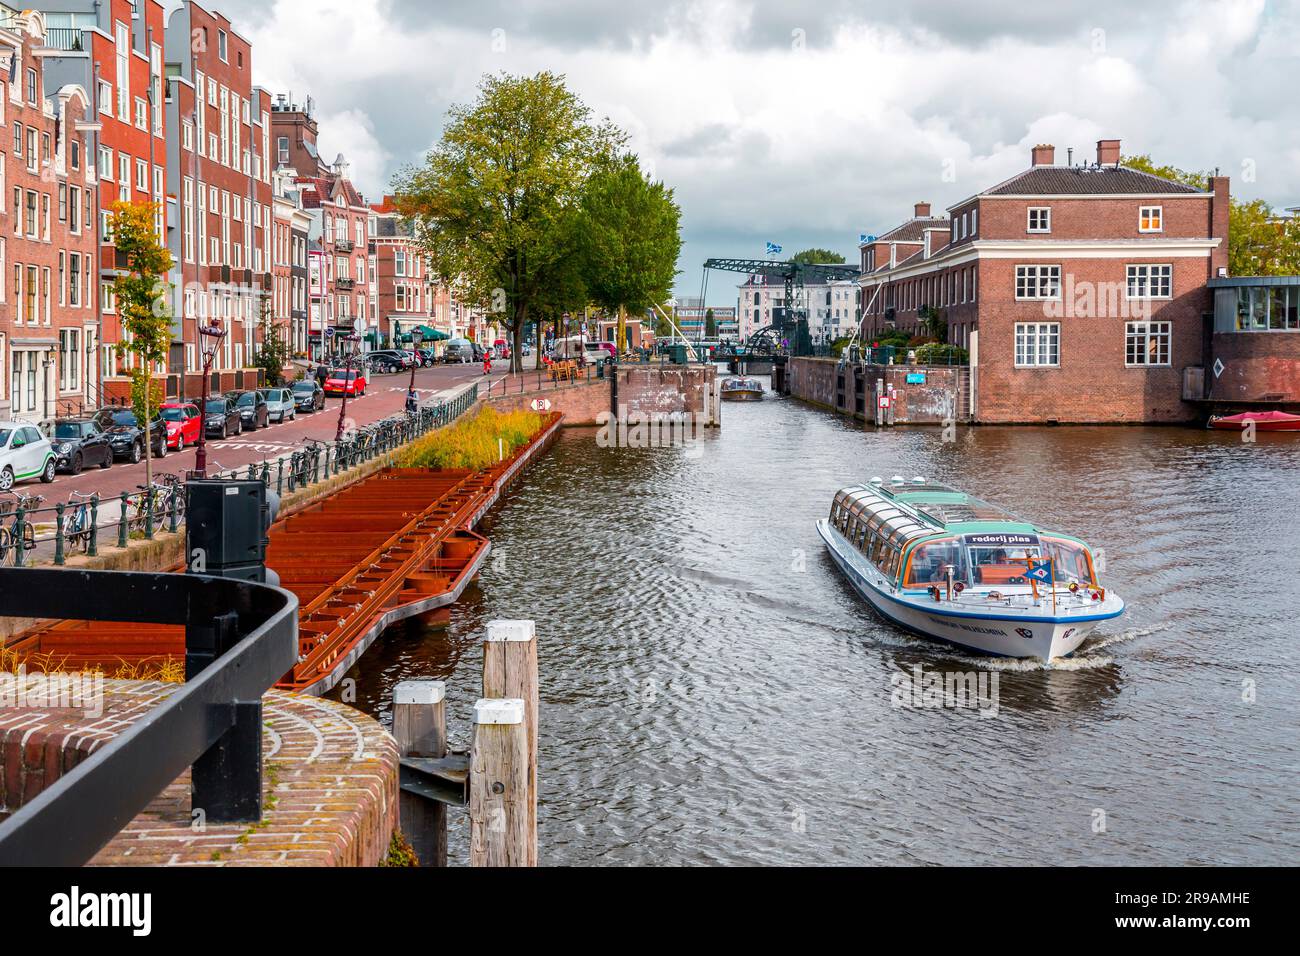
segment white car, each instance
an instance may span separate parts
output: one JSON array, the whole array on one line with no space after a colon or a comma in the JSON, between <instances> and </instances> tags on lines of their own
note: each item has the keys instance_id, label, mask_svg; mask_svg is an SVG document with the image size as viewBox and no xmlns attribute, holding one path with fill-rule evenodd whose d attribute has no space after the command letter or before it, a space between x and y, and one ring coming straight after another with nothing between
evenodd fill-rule
<instances>
[{"instance_id":1,"label":"white car","mask_svg":"<svg viewBox=\"0 0 1300 956\"><path fill-rule=\"evenodd\" d=\"M44 482L54 481L57 457L48 439L34 426L27 422L0 422L0 491L9 491L16 482L38 477Z\"/></svg>"}]
</instances>

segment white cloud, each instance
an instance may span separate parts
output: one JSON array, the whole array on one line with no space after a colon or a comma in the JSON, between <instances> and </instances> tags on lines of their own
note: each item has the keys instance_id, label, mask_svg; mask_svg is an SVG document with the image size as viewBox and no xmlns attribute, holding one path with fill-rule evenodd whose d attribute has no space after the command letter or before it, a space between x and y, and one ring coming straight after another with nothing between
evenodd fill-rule
<instances>
[{"instance_id":1,"label":"white cloud","mask_svg":"<svg viewBox=\"0 0 1300 956\"><path fill-rule=\"evenodd\" d=\"M1077 161L1091 158L1097 138L1120 137L1125 149L1190 169L1224 168L1238 193L1289 206L1300 200L1300 127L1293 95L1300 24L1296 0L1266 5L1263 0L1167 3L1139 8L1116 0L1069 3L1017 18L1015 4L958 13L924 0L869 10L838 3L675 2L653 10L586 4L562 11L530 0L499 8L491 1L452 9L395 0L278 0L269 8L249 4L247 13L232 11L254 45L254 75L271 90L313 95L319 107L323 153L344 152L362 189L378 197L399 165L417 160L436 139L448 104L469 101L483 72L554 70L595 110L627 128L633 146L677 192L685 218L684 285L697 284L699 263L708 255L757 255L768 237L790 248L815 244L851 252L859 232L881 232L909 214L913 201L930 200L938 210L1025 167L1033 143L1053 142L1061 162L1070 146ZM1244 183L1239 176L1244 159L1253 159L1259 178ZM794 29L804 29L802 50L791 48Z\"/></svg>"}]
</instances>

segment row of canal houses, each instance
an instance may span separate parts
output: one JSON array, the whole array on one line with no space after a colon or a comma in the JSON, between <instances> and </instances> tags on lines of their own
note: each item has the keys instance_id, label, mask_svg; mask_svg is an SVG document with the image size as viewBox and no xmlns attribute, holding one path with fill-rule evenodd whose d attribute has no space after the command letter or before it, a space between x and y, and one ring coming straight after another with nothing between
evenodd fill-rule
<instances>
[{"instance_id":1,"label":"row of canal houses","mask_svg":"<svg viewBox=\"0 0 1300 956\"><path fill-rule=\"evenodd\" d=\"M397 216L390 199L369 205L353 183L343 155L328 163L319 153L314 103L271 93L253 84L252 46L223 15L188 1L168 13L158 0L40 0L22 10L0 3L0 77L7 82L0 110L0 417L39 421L120 399L129 393L123 360L114 347L123 336L111 293L116 260L108 224L113 202L154 202L158 229L172 251L173 346L168 362L156 370L168 395L196 397L201 388L202 327L226 330L214 357L215 386L228 389L254 380L248 369L267 329L284 338L295 356L316 359L336 350L342 336L356 332L373 348L425 324L451 335L490 335L481 313L456 300L423 266L408 225Z\"/></svg>"}]
</instances>

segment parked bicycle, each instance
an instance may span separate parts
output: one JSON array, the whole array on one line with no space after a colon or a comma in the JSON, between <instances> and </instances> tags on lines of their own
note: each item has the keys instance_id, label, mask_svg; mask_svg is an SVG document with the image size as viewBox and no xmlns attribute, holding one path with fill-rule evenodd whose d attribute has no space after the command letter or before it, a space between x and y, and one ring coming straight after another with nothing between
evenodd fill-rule
<instances>
[{"instance_id":1,"label":"parked bicycle","mask_svg":"<svg viewBox=\"0 0 1300 956\"><path fill-rule=\"evenodd\" d=\"M30 519L30 512L45 500L43 496L9 491L4 493L7 497L0 500L0 566L17 566L19 551L33 551L36 547L34 523ZM3 524L13 516L8 528Z\"/></svg>"},{"instance_id":2,"label":"parked bicycle","mask_svg":"<svg viewBox=\"0 0 1300 956\"><path fill-rule=\"evenodd\" d=\"M63 518L63 534L67 547L71 549L79 548L84 551L88 551L91 537L91 501L93 494L73 491L70 497L69 505L65 510Z\"/></svg>"}]
</instances>

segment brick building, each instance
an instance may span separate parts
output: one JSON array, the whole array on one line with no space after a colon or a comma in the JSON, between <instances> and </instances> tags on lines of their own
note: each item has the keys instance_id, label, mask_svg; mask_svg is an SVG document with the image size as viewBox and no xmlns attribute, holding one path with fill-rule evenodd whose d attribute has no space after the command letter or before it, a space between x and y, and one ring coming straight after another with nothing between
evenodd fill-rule
<instances>
[{"instance_id":1,"label":"brick building","mask_svg":"<svg viewBox=\"0 0 1300 956\"><path fill-rule=\"evenodd\" d=\"M273 174L272 314L275 325L284 337L292 353L305 355L307 351L307 246L312 217L301 207L299 194L282 170Z\"/></svg>"},{"instance_id":2,"label":"brick building","mask_svg":"<svg viewBox=\"0 0 1300 956\"><path fill-rule=\"evenodd\" d=\"M275 168L291 171L301 206L313 219L308 235L308 284L309 288L308 351L314 356L331 350L330 338L365 331L373 321L369 308L368 239L370 209L349 178L349 165L341 153L331 165L321 161L316 138L318 130L310 98L301 106L280 94L271 106L270 117Z\"/></svg>"},{"instance_id":3,"label":"brick building","mask_svg":"<svg viewBox=\"0 0 1300 956\"><path fill-rule=\"evenodd\" d=\"M172 278L175 291L173 364L192 374L201 370L199 324L218 324L227 330L213 367L224 371L250 366L262 337L264 308L271 308L273 244L269 95L252 84L252 52L249 42L236 32L227 18L189 0L171 13L167 23L167 115L173 134L168 138L167 161L169 179L177 187L179 214L168 238L175 263Z\"/></svg>"},{"instance_id":4,"label":"brick building","mask_svg":"<svg viewBox=\"0 0 1300 956\"><path fill-rule=\"evenodd\" d=\"M1185 370L1202 366L1212 307L1207 281L1226 272L1229 198L1228 178L1214 177L1207 192L1121 166L1119 140L1101 140L1095 163L1056 166L1053 146L1035 146L1028 170L951 206L948 217L933 217L927 204L918 204L911 220L861 246L863 330L866 340L893 328L919 334L931 309L947 326L948 340L970 350L972 413L981 422L1150 422L1190 420L1197 410L1181 398Z\"/></svg>"},{"instance_id":5,"label":"brick building","mask_svg":"<svg viewBox=\"0 0 1300 956\"><path fill-rule=\"evenodd\" d=\"M389 196L382 203L372 205L369 220L370 291L371 313L377 333L375 344L399 341L399 336L408 335L416 326L425 326L439 330L449 336L453 335L450 292L428 268L414 237L413 224L398 214Z\"/></svg>"},{"instance_id":6,"label":"brick building","mask_svg":"<svg viewBox=\"0 0 1300 956\"><path fill-rule=\"evenodd\" d=\"M97 327L95 287L96 220L95 175L87 140L92 110L87 90L73 83L50 87L42 53L50 39L44 15L0 6L0 63L8 80L0 101L0 197L0 418L14 417L38 422L82 406L92 389Z\"/></svg>"},{"instance_id":7,"label":"brick building","mask_svg":"<svg viewBox=\"0 0 1300 956\"><path fill-rule=\"evenodd\" d=\"M156 0L34 0L33 7L44 15L46 29L45 50L41 53L47 90L79 85L93 99L96 128L90 128L89 155L95 157L98 187L98 235L101 241L95 271L100 280L96 290L99 316L89 347L98 350L97 382L90 387L92 401L102 397L104 377L120 374L123 366L112 346L121 339L121 326L107 291L113 280L115 256L106 225L113 202L157 202L159 235L163 234L168 216L166 207L165 128L162 93L164 26L164 7Z\"/></svg>"}]
</instances>

